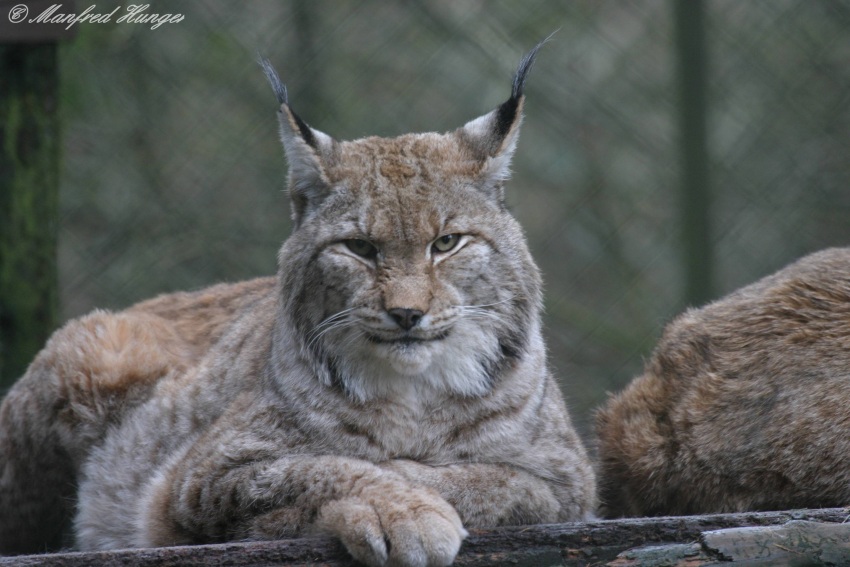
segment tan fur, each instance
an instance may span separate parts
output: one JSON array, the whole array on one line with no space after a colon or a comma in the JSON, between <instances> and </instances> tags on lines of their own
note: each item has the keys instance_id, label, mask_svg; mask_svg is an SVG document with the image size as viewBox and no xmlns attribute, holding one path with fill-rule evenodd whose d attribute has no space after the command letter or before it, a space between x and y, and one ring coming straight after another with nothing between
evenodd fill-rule
<instances>
[{"instance_id":1,"label":"tan fur","mask_svg":"<svg viewBox=\"0 0 850 567\"><path fill-rule=\"evenodd\" d=\"M541 281L518 225L503 206L502 187L522 116L521 79L506 105L454 132L339 142L301 123L285 102L280 111L281 133L290 166L290 187L296 228L280 250L278 277L159 297L119 313L95 312L60 329L0 406L0 550L6 553L29 552L71 544L82 549L171 545L329 533L339 537L356 559L371 565L446 565L451 563L469 527L574 520L588 517L595 508L594 475L547 366L540 328ZM439 250L435 242L453 234L454 249ZM350 244L369 245L359 255ZM520 79L531 65L524 59Z\"/></svg>"},{"instance_id":2,"label":"tan fur","mask_svg":"<svg viewBox=\"0 0 850 567\"><path fill-rule=\"evenodd\" d=\"M841 506L850 504L850 395L847 388L850 377L850 249L829 249L803 259L781 271L701 309L688 311L669 324L644 372L621 393L612 397L596 417L599 439L601 499L608 515L656 515Z\"/></svg>"}]
</instances>

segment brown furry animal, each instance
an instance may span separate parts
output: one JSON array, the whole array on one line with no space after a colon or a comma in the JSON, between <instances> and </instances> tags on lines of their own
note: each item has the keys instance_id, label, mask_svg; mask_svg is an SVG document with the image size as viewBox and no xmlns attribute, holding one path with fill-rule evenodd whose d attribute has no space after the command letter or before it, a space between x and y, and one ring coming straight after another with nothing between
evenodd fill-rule
<instances>
[{"instance_id":1,"label":"brown furry animal","mask_svg":"<svg viewBox=\"0 0 850 567\"><path fill-rule=\"evenodd\" d=\"M266 71L279 98L281 135L290 167L289 180L295 229L280 250L278 277L163 296L118 313L96 312L58 330L0 406L0 552L40 552L68 541L82 550L290 537L319 532L337 536L357 560L372 565L446 565L452 562L469 527L578 520L595 510L594 474L546 362L540 322L541 282L521 229L504 204L503 189L521 123L524 81L537 49L521 61L510 98L495 110L453 131L339 142L307 125L290 109L284 87L266 62Z\"/></svg>"},{"instance_id":2,"label":"brown furry animal","mask_svg":"<svg viewBox=\"0 0 850 567\"><path fill-rule=\"evenodd\" d=\"M606 516L686 514L850 505L850 249L830 249L806 257L779 272L700 309L689 310L669 324L643 373L621 393L611 397L598 414L600 496Z\"/></svg>"}]
</instances>

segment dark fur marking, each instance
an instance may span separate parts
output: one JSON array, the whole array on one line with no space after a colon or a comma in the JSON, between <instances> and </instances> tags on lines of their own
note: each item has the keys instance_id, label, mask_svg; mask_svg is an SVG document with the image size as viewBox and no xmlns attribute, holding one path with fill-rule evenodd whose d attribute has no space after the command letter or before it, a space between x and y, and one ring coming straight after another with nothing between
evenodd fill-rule
<instances>
[{"instance_id":1,"label":"dark fur marking","mask_svg":"<svg viewBox=\"0 0 850 567\"><path fill-rule=\"evenodd\" d=\"M458 442L465 437L469 435L476 435L485 425L494 421L508 419L522 412L526 406L527 400L517 405L513 405L503 406L490 411L481 413L472 421L459 426L453 429L446 437L447 444L453 444Z\"/></svg>"},{"instance_id":2,"label":"dark fur marking","mask_svg":"<svg viewBox=\"0 0 850 567\"><path fill-rule=\"evenodd\" d=\"M354 423L348 422L340 422L340 425L345 434L355 437L364 438L369 445L376 447L380 447L382 446L373 434L373 433L361 427Z\"/></svg>"},{"instance_id":3,"label":"dark fur marking","mask_svg":"<svg viewBox=\"0 0 850 567\"><path fill-rule=\"evenodd\" d=\"M311 290L304 285L297 294L297 306L295 310L294 324L300 339L305 346L307 346L312 354L327 371L330 381L332 387L341 391L347 391L340 376L335 359L326 352L322 340L308 341L308 338L315 328L304 314L302 306L308 304L308 296L311 295ZM318 256L318 252L311 257L309 264Z\"/></svg>"},{"instance_id":4,"label":"dark fur marking","mask_svg":"<svg viewBox=\"0 0 850 567\"><path fill-rule=\"evenodd\" d=\"M490 390L495 386L499 373L500 374L503 367L504 358L500 356L494 359L484 356L480 356L478 359L478 364L483 370L483 372L487 379L487 389Z\"/></svg>"},{"instance_id":5,"label":"dark fur marking","mask_svg":"<svg viewBox=\"0 0 850 567\"><path fill-rule=\"evenodd\" d=\"M509 335L499 339L499 345L503 356L506 358L517 360L521 358L524 353L524 347L525 339L520 337L520 333L509 333Z\"/></svg>"},{"instance_id":6,"label":"dark fur marking","mask_svg":"<svg viewBox=\"0 0 850 567\"><path fill-rule=\"evenodd\" d=\"M499 141L503 140L510 130L515 121L519 102L519 98L512 97L498 107L497 111L495 127L495 133Z\"/></svg>"},{"instance_id":7,"label":"dark fur marking","mask_svg":"<svg viewBox=\"0 0 850 567\"><path fill-rule=\"evenodd\" d=\"M502 374L517 363L525 353L525 348L527 340L526 334L521 331L509 331L498 338L498 342L500 349L500 354L495 358L491 358L483 356L479 358L479 364L482 368L487 378L487 385L488 389L492 389L495 385Z\"/></svg>"},{"instance_id":8,"label":"dark fur marking","mask_svg":"<svg viewBox=\"0 0 850 567\"><path fill-rule=\"evenodd\" d=\"M296 123L302 137L307 144L313 148L318 150L318 144L310 128L290 107L289 109L292 116Z\"/></svg>"},{"instance_id":9,"label":"dark fur marking","mask_svg":"<svg viewBox=\"0 0 850 567\"><path fill-rule=\"evenodd\" d=\"M333 356L326 356L323 351L322 356L330 378L331 386L336 389L343 392L348 393L346 386L340 375L337 365L336 360Z\"/></svg>"}]
</instances>

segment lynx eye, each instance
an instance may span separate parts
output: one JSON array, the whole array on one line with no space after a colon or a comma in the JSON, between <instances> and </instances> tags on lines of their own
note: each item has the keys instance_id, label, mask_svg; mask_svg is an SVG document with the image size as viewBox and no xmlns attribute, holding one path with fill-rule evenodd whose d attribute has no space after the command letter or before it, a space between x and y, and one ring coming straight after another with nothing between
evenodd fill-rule
<instances>
[{"instance_id":1,"label":"lynx eye","mask_svg":"<svg viewBox=\"0 0 850 567\"><path fill-rule=\"evenodd\" d=\"M440 237L433 242L433 249L435 252L444 253L450 251L456 247L460 240L460 234L449 234Z\"/></svg>"},{"instance_id":2,"label":"lynx eye","mask_svg":"<svg viewBox=\"0 0 850 567\"><path fill-rule=\"evenodd\" d=\"M350 239L343 241L348 249L359 256L369 259L374 258L377 254L377 248L368 241L360 239Z\"/></svg>"}]
</instances>

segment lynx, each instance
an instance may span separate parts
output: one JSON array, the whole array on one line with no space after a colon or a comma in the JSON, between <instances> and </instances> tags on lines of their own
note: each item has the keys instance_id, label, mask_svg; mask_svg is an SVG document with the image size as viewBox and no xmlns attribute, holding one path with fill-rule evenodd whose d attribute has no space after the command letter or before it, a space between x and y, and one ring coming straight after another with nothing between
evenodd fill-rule
<instances>
[{"instance_id":1,"label":"lynx","mask_svg":"<svg viewBox=\"0 0 850 567\"><path fill-rule=\"evenodd\" d=\"M668 325L644 372L621 393L612 397L598 414L601 500L605 515L658 515L842 506L850 504L850 392L850 248L826 250L807 257L781 271L701 309L688 311Z\"/></svg>"},{"instance_id":2,"label":"lynx","mask_svg":"<svg viewBox=\"0 0 850 567\"><path fill-rule=\"evenodd\" d=\"M370 565L446 565L452 563L469 527L568 521L588 517L595 509L595 476L547 364L541 329L541 280L521 229L506 207L503 193L522 118L524 82L540 45L521 60L508 101L453 132L338 141L307 125L289 106L286 90L267 61L262 62L279 101L280 133L288 163L293 231L280 250L278 276L154 298L117 313L96 311L57 330L0 407L0 548L7 553L42 551L69 544L81 550L190 544L328 534L339 538L354 558Z\"/></svg>"}]
</instances>

